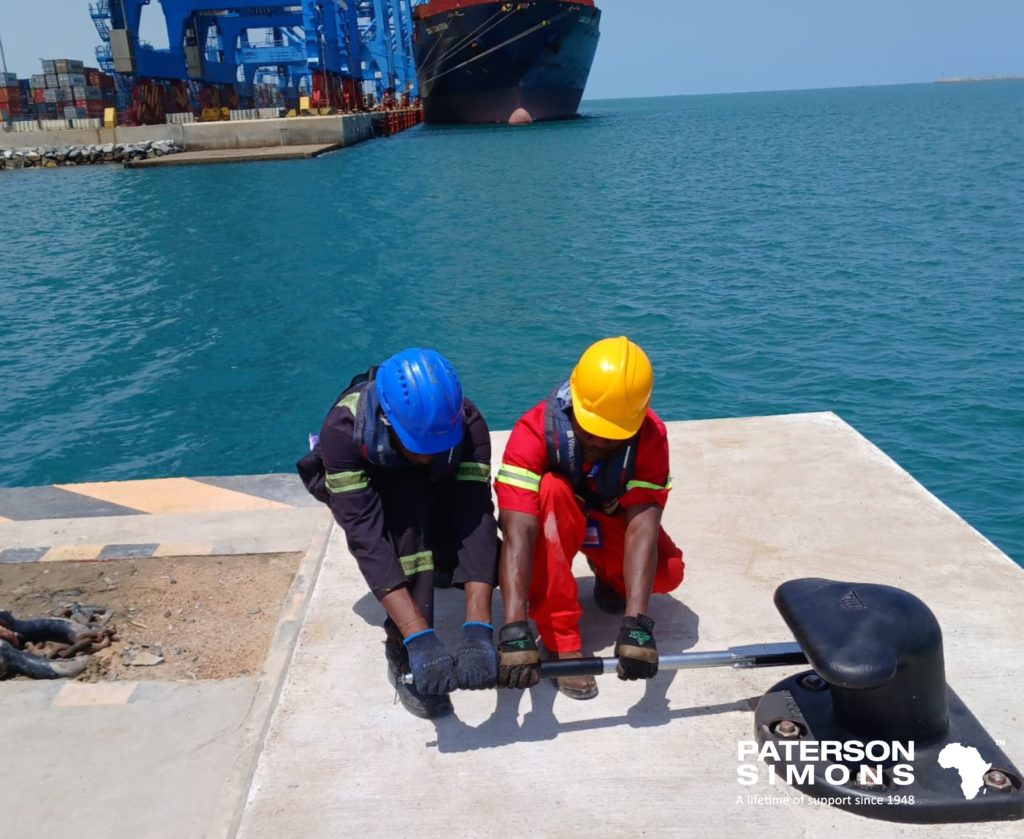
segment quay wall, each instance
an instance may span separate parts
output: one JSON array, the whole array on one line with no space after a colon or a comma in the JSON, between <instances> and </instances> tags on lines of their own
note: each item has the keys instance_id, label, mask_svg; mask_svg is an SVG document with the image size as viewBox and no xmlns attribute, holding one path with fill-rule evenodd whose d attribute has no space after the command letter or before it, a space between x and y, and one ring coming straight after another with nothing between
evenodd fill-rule
<instances>
[{"instance_id":1,"label":"quay wall","mask_svg":"<svg viewBox=\"0 0 1024 839\"><path fill-rule=\"evenodd\" d=\"M51 147L83 145L124 144L170 139L188 151L257 148L298 145L331 144L352 145L372 138L372 114L351 114L347 115L319 116L128 127L22 132L0 132L0 148Z\"/></svg>"}]
</instances>

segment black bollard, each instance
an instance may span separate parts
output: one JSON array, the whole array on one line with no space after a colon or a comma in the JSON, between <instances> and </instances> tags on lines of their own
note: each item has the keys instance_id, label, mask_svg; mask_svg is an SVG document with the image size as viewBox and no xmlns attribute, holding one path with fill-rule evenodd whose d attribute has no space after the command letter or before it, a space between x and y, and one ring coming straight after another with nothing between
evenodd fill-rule
<instances>
[{"instance_id":1,"label":"black bollard","mask_svg":"<svg viewBox=\"0 0 1024 839\"><path fill-rule=\"evenodd\" d=\"M1024 818L1021 774L946 683L941 630L935 616L921 600L901 589L875 584L854 584L814 578L789 581L778 587L774 601L815 671L798 674L776 685L761 699L755 713L755 731L763 759L792 786L844 809L872 818L909 823L976 822Z\"/></svg>"},{"instance_id":2,"label":"black bollard","mask_svg":"<svg viewBox=\"0 0 1024 839\"><path fill-rule=\"evenodd\" d=\"M835 720L843 727L867 739L912 740L921 745L941 739L948 733L949 725L941 629L931 610L918 598L902 590L880 585L858 586L818 579L801 579L782 584L775 594L775 604L799 641L815 671L830 684Z\"/></svg>"}]
</instances>

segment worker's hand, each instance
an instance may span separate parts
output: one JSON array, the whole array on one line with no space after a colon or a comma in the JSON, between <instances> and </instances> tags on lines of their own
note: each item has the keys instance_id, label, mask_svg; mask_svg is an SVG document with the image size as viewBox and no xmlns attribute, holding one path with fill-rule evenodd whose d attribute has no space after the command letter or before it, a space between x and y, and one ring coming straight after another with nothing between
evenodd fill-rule
<instances>
[{"instance_id":1,"label":"worker's hand","mask_svg":"<svg viewBox=\"0 0 1024 839\"><path fill-rule=\"evenodd\" d=\"M645 615L641 614L634 617L624 617L613 654L619 658L617 669L618 677L623 680L649 679L656 675L658 668L658 656L656 644L653 634L654 621Z\"/></svg>"},{"instance_id":2,"label":"worker's hand","mask_svg":"<svg viewBox=\"0 0 1024 839\"><path fill-rule=\"evenodd\" d=\"M498 657L493 638L494 627L486 623L471 621L463 624L462 638L456 654L456 661L458 685L460 689L476 690L494 687L497 679Z\"/></svg>"},{"instance_id":3,"label":"worker's hand","mask_svg":"<svg viewBox=\"0 0 1024 839\"><path fill-rule=\"evenodd\" d=\"M437 695L446 694L455 689L457 683L455 661L431 628L409 636L403 641L408 652L410 668L416 691L425 695Z\"/></svg>"},{"instance_id":4,"label":"worker's hand","mask_svg":"<svg viewBox=\"0 0 1024 839\"><path fill-rule=\"evenodd\" d=\"M539 666L540 660L539 651L527 620L504 625L499 632L499 653L498 684L504 687L524 689L534 686L539 682Z\"/></svg>"}]
</instances>

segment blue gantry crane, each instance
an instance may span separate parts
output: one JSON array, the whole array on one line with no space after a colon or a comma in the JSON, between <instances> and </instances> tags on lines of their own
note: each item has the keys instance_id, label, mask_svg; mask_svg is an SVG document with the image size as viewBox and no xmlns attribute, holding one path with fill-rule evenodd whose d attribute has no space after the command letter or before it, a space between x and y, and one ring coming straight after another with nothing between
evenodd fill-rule
<instances>
[{"instance_id":1,"label":"blue gantry crane","mask_svg":"<svg viewBox=\"0 0 1024 839\"><path fill-rule=\"evenodd\" d=\"M257 6L257 0L94 0L88 7L102 41L96 52L101 68L114 74L123 101L141 85L156 80L188 87L193 96L204 91L231 91L235 100L250 97L257 86L273 84L293 106L300 95L310 95L316 102L345 108L362 106L367 95L375 102L387 101L389 96L416 98L418 91L412 49L412 0L264 0ZM168 47L160 49L147 43L138 37L144 6L158 5L165 21Z\"/></svg>"}]
</instances>

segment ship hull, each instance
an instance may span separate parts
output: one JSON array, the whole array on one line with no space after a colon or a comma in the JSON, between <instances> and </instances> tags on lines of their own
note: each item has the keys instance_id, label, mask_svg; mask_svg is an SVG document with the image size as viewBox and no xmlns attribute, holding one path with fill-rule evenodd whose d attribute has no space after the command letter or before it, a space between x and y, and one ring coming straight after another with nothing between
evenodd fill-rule
<instances>
[{"instance_id":1,"label":"ship hull","mask_svg":"<svg viewBox=\"0 0 1024 839\"><path fill-rule=\"evenodd\" d=\"M506 123L525 114L533 121L575 117L584 91L599 39L600 12L596 7L560 0L532 0L510 3L486 2L418 17L416 24L415 53L425 120L434 123Z\"/></svg>"}]
</instances>

